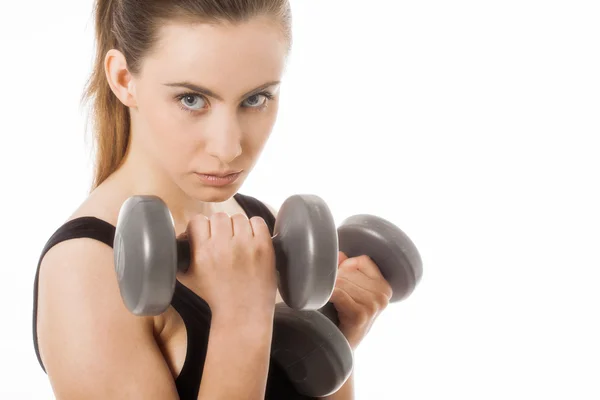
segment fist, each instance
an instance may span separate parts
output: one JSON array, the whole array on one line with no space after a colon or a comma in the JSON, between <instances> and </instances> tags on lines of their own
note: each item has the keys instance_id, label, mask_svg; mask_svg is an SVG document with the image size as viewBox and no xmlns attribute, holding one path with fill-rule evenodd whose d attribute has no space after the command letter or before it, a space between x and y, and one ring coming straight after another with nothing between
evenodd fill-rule
<instances>
[{"instance_id":1,"label":"fist","mask_svg":"<svg viewBox=\"0 0 600 400\"><path fill-rule=\"evenodd\" d=\"M334 290L330 299L338 313L339 327L353 349L356 349L359 344L369 331L377 317L388 305L392 295L392 288L383 276L375 263L366 255L349 258L344 253L339 251L338 273Z\"/></svg>"}]
</instances>

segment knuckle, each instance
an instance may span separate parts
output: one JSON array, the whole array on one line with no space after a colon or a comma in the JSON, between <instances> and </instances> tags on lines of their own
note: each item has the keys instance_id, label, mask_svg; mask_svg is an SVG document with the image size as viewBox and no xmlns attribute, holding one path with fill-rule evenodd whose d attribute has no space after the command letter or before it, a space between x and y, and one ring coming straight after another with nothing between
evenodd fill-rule
<instances>
[{"instance_id":1,"label":"knuckle","mask_svg":"<svg viewBox=\"0 0 600 400\"><path fill-rule=\"evenodd\" d=\"M275 261L275 255L271 239L266 240L260 239L255 241L254 242L253 251L254 257L258 260L268 261L270 263Z\"/></svg>"},{"instance_id":2,"label":"knuckle","mask_svg":"<svg viewBox=\"0 0 600 400\"><path fill-rule=\"evenodd\" d=\"M369 314L366 308L361 308L358 312L356 316L357 322L360 325L364 325L368 322L369 318Z\"/></svg>"},{"instance_id":3,"label":"knuckle","mask_svg":"<svg viewBox=\"0 0 600 400\"><path fill-rule=\"evenodd\" d=\"M387 294L388 293L379 293L377 296L377 297L376 301L379 309L384 309L389 303L389 298Z\"/></svg>"},{"instance_id":4,"label":"knuckle","mask_svg":"<svg viewBox=\"0 0 600 400\"><path fill-rule=\"evenodd\" d=\"M390 284L386 281L386 287L384 293L386 297L386 302L389 302L391 299L393 295L393 289Z\"/></svg>"},{"instance_id":5,"label":"knuckle","mask_svg":"<svg viewBox=\"0 0 600 400\"><path fill-rule=\"evenodd\" d=\"M194 247L192 252L191 253L191 258L192 256L191 263L194 264L201 264L199 265L205 264L209 258L209 254L208 253L205 245L202 244Z\"/></svg>"},{"instance_id":6,"label":"knuckle","mask_svg":"<svg viewBox=\"0 0 600 400\"><path fill-rule=\"evenodd\" d=\"M206 226L209 222L205 216L193 216L188 223L186 230L182 235L182 237L188 238L192 240L195 240L197 236L201 236L201 233L207 229Z\"/></svg>"},{"instance_id":7,"label":"knuckle","mask_svg":"<svg viewBox=\"0 0 600 400\"><path fill-rule=\"evenodd\" d=\"M274 253L273 244L271 239L267 237L263 238L265 239L256 240L256 249L259 254L264 255L269 255L273 253Z\"/></svg>"},{"instance_id":8,"label":"knuckle","mask_svg":"<svg viewBox=\"0 0 600 400\"><path fill-rule=\"evenodd\" d=\"M367 311L366 313L369 317L375 315L379 310L379 305L377 301L371 301L366 307Z\"/></svg>"}]
</instances>

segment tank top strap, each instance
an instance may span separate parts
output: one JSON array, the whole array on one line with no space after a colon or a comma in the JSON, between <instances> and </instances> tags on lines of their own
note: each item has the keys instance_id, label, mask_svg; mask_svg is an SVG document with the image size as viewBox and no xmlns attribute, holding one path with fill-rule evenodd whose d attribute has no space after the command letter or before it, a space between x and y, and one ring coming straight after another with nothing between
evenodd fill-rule
<instances>
[{"instance_id":1,"label":"tank top strap","mask_svg":"<svg viewBox=\"0 0 600 400\"><path fill-rule=\"evenodd\" d=\"M270 233L272 236L274 234L274 230L276 218L268 207L262 202L256 198L248 195L237 193L234 197L237 202L244 210L249 218L251 218L255 216L259 216L263 218L269 227Z\"/></svg>"}]
</instances>

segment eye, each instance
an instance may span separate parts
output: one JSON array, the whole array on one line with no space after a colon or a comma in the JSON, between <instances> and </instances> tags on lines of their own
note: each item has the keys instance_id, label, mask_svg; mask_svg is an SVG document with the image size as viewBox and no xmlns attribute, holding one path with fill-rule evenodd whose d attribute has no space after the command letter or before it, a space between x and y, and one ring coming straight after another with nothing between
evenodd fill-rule
<instances>
[{"instance_id":1,"label":"eye","mask_svg":"<svg viewBox=\"0 0 600 400\"><path fill-rule=\"evenodd\" d=\"M245 107L252 108L260 108L264 106L268 100L272 99L273 96L268 93L262 93L256 94L249 97L243 103Z\"/></svg>"},{"instance_id":2,"label":"eye","mask_svg":"<svg viewBox=\"0 0 600 400\"><path fill-rule=\"evenodd\" d=\"M182 105L186 108L194 111L204 109L207 103L203 96L192 94L186 94L181 97L180 101Z\"/></svg>"}]
</instances>

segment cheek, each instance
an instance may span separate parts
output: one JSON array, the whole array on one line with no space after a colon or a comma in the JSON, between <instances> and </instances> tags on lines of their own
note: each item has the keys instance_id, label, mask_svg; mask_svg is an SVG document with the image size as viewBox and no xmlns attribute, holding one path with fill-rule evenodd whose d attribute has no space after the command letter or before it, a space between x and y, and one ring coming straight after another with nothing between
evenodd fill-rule
<instances>
[{"instance_id":1,"label":"cheek","mask_svg":"<svg viewBox=\"0 0 600 400\"><path fill-rule=\"evenodd\" d=\"M277 117L277 104L271 104L267 110L254 116L251 114L244 119L243 128L245 135L245 143L244 150L253 155L261 151L269 137L275 124Z\"/></svg>"},{"instance_id":2,"label":"cheek","mask_svg":"<svg viewBox=\"0 0 600 400\"><path fill-rule=\"evenodd\" d=\"M195 147L190 132L192 128L190 121L192 119L174 103L162 100L154 100L151 107L147 107L146 121L148 129L151 133L150 137L153 139L153 145L157 158L161 160L174 172L178 170L185 169L189 160L191 160Z\"/></svg>"}]
</instances>

